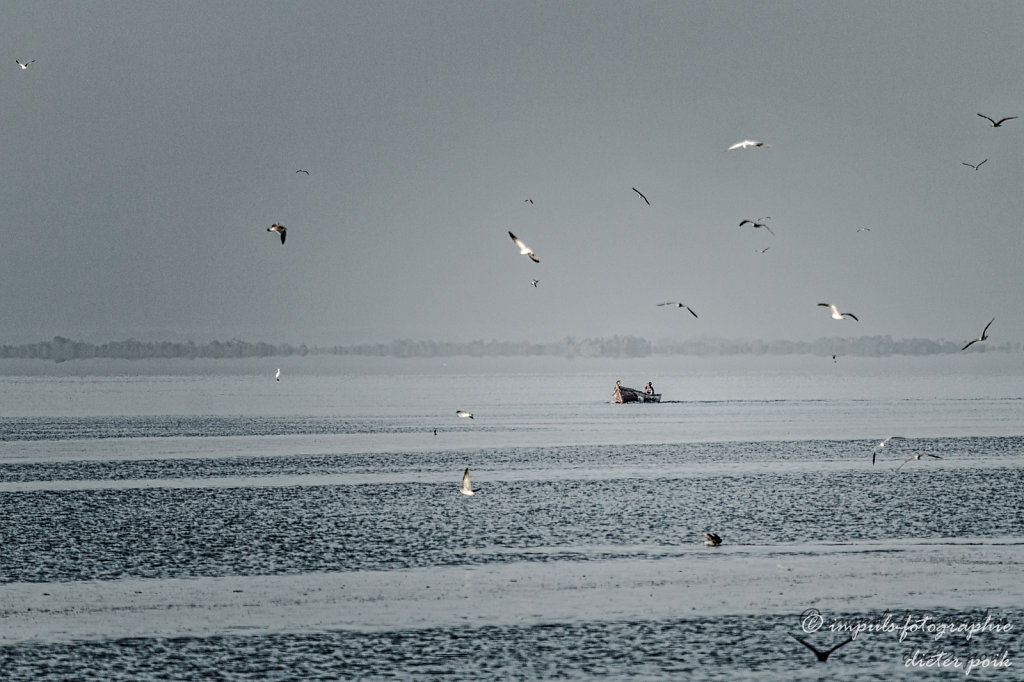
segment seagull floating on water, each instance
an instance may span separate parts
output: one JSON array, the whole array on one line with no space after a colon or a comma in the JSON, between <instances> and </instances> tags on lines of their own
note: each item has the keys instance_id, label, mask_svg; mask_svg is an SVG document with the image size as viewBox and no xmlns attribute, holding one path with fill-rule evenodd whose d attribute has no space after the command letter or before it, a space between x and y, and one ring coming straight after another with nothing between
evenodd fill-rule
<instances>
[{"instance_id":1,"label":"seagull floating on water","mask_svg":"<svg viewBox=\"0 0 1024 682\"><path fill-rule=\"evenodd\" d=\"M278 382L280 379L281 373L281 369L279 368L278 367L275 374L275 378Z\"/></svg>"},{"instance_id":2,"label":"seagull floating on water","mask_svg":"<svg viewBox=\"0 0 1024 682\"><path fill-rule=\"evenodd\" d=\"M900 469L907 463L912 460L921 460L922 458L929 457L939 459L943 457L931 453L923 452L919 452L912 455L905 460L900 466L896 468L896 472Z\"/></svg>"},{"instance_id":3,"label":"seagull floating on water","mask_svg":"<svg viewBox=\"0 0 1024 682\"><path fill-rule=\"evenodd\" d=\"M276 223L266 229L268 230L266 231L275 232L280 235L281 242L282 246L285 242L287 229L285 226Z\"/></svg>"},{"instance_id":4,"label":"seagull floating on water","mask_svg":"<svg viewBox=\"0 0 1024 682\"><path fill-rule=\"evenodd\" d=\"M20 66L22 70L26 70L29 66L29 65L35 61L35 58L24 63L20 62L20 60L16 60L16 63Z\"/></svg>"},{"instance_id":5,"label":"seagull floating on water","mask_svg":"<svg viewBox=\"0 0 1024 682\"><path fill-rule=\"evenodd\" d=\"M516 245L519 247L521 255L526 255L536 263L540 262L533 251L519 239L510 231L508 233Z\"/></svg>"},{"instance_id":6,"label":"seagull floating on water","mask_svg":"<svg viewBox=\"0 0 1024 682\"><path fill-rule=\"evenodd\" d=\"M977 164L976 165L965 162L962 162L962 166L963 165L973 168L976 172L980 167L981 165L988 161L988 158Z\"/></svg>"},{"instance_id":7,"label":"seagull floating on water","mask_svg":"<svg viewBox=\"0 0 1024 682\"><path fill-rule=\"evenodd\" d=\"M983 114L979 113L978 112L977 116L984 118L990 122L990 127L1000 127L1005 121L1012 120L1018 118L1017 116L1010 116L1001 118L997 121Z\"/></svg>"},{"instance_id":8,"label":"seagull floating on water","mask_svg":"<svg viewBox=\"0 0 1024 682\"><path fill-rule=\"evenodd\" d=\"M718 535L714 533L706 532L704 534L705 539L704 546L715 547L722 545L722 538Z\"/></svg>"},{"instance_id":9,"label":"seagull floating on water","mask_svg":"<svg viewBox=\"0 0 1024 682\"><path fill-rule=\"evenodd\" d=\"M968 342L961 350L961 351L965 350L969 347L975 343L982 341L987 340L988 337L987 332L988 329L994 321L994 317L984 328L980 336Z\"/></svg>"},{"instance_id":10,"label":"seagull floating on water","mask_svg":"<svg viewBox=\"0 0 1024 682\"><path fill-rule=\"evenodd\" d=\"M683 308L690 312L696 319L698 317L696 313L688 306L680 302L667 302L663 303L658 303L657 306L673 306L679 308Z\"/></svg>"},{"instance_id":11,"label":"seagull floating on water","mask_svg":"<svg viewBox=\"0 0 1024 682\"><path fill-rule=\"evenodd\" d=\"M831 311L831 317L834 319L841 320L847 317L854 319L856 321L860 321L853 313L840 313L838 309L834 304L826 303L819 303L818 306L823 306L829 308Z\"/></svg>"},{"instance_id":12,"label":"seagull floating on water","mask_svg":"<svg viewBox=\"0 0 1024 682\"><path fill-rule=\"evenodd\" d=\"M649 201L644 194L640 192L637 188L633 187L633 191L637 193L645 202L647 205L651 205Z\"/></svg>"},{"instance_id":13,"label":"seagull floating on water","mask_svg":"<svg viewBox=\"0 0 1024 682\"><path fill-rule=\"evenodd\" d=\"M875 464L877 452L884 448L889 441L895 439L899 439L901 440L906 438L899 436L889 436L876 445L873 450L872 460L872 464Z\"/></svg>"},{"instance_id":14,"label":"seagull floating on water","mask_svg":"<svg viewBox=\"0 0 1024 682\"><path fill-rule=\"evenodd\" d=\"M469 472L469 468L467 467L464 472L462 479L462 483L460 491L463 495L474 496L478 489L472 489L470 479Z\"/></svg>"},{"instance_id":15,"label":"seagull floating on water","mask_svg":"<svg viewBox=\"0 0 1024 682\"><path fill-rule=\"evenodd\" d=\"M826 662L829 656L837 649L854 640L852 636L829 649L825 650L820 650L802 638L796 636L789 633L791 637L792 637L814 652L819 662Z\"/></svg>"},{"instance_id":16,"label":"seagull floating on water","mask_svg":"<svg viewBox=\"0 0 1024 682\"><path fill-rule=\"evenodd\" d=\"M739 225L741 227L746 224L751 224L755 228L766 228L774 237L774 233L768 225L764 221L771 219L770 217L763 217L756 220L752 220L746 219L740 222Z\"/></svg>"},{"instance_id":17,"label":"seagull floating on water","mask_svg":"<svg viewBox=\"0 0 1024 682\"><path fill-rule=\"evenodd\" d=\"M766 148L770 146L769 144L759 141L749 140L744 140L727 148L725 151L728 151L738 149L745 149L749 147L761 147Z\"/></svg>"},{"instance_id":18,"label":"seagull floating on water","mask_svg":"<svg viewBox=\"0 0 1024 682\"><path fill-rule=\"evenodd\" d=\"M472 419L474 418L472 413L467 411L461 410L457 410L456 415L461 418L467 418Z\"/></svg>"}]
</instances>

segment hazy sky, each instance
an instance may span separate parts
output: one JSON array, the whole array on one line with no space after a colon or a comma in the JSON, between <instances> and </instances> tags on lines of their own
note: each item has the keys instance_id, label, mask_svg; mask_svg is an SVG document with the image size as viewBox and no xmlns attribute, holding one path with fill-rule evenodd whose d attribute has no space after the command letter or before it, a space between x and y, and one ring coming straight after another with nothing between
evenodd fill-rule
<instances>
[{"instance_id":1,"label":"hazy sky","mask_svg":"<svg viewBox=\"0 0 1024 682\"><path fill-rule=\"evenodd\" d=\"M0 195L6 226L0 254L2 343L45 339L57 334L96 341L126 338L228 339L340 344L401 338L532 340L634 334L650 338L806 338L871 335L969 340L993 317L992 341L1024 340L1024 117L994 128L975 114L1024 116L1024 2L478 2L133 2L7 2L2 16L7 65L0 68L4 180ZM517 253L509 229L537 251L540 265ZM861 319L833 321L820 302L833 302ZM771 148L723 152L745 138L767 141ZM766 215L776 236L737 223ZM289 228L286 246L265 229L276 221ZM682 300L701 317L655 303Z\"/></svg>"}]
</instances>

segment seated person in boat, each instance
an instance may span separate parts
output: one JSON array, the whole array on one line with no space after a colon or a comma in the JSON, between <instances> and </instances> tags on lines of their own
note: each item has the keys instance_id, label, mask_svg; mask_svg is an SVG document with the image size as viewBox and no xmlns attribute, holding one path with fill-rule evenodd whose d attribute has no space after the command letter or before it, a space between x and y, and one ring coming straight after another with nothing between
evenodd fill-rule
<instances>
[{"instance_id":1,"label":"seated person in boat","mask_svg":"<svg viewBox=\"0 0 1024 682\"><path fill-rule=\"evenodd\" d=\"M653 395L654 393L652 382L648 382L645 388L645 393L649 395Z\"/></svg>"}]
</instances>

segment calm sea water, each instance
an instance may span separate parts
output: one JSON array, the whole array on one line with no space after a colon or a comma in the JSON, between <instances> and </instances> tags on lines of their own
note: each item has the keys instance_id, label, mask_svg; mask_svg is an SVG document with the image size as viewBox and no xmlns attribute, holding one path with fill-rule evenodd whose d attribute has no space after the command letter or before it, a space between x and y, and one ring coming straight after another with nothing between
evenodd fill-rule
<instances>
[{"instance_id":1,"label":"calm sea water","mask_svg":"<svg viewBox=\"0 0 1024 682\"><path fill-rule=\"evenodd\" d=\"M964 661L978 660L969 677L1020 679L1024 526L1024 361L1018 356L974 354L936 358L649 358L640 360L486 359L411 360L311 358L297 360L137 363L0 364L0 668L7 679L370 679L388 677L726 679L916 679L923 674L965 677ZM821 664L791 634L821 646L842 641L841 634L804 629L801 613L817 607L835 621L879 623L888 611L942 623L976 623L992 617L1011 628L937 640L935 631L862 634ZM615 379L636 387L652 380L665 401L655 405L613 405L609 400ZM467 466L480 493L469 499L456 489ZM724 536L722 548L703 547L705 530ZM905 437L890 441L872 465L872 448L891 434ZM456 409L471 410L475 419L458 419Z\"/></svg>"}]
</instances>

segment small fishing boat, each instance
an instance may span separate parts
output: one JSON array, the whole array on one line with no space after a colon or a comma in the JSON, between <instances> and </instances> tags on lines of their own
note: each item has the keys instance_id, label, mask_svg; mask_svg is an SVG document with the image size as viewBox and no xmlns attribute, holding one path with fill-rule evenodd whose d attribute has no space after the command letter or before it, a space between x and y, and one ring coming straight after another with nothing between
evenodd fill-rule
<instances>
[{"instance_id":1,"label":"small fishing boat","mask_svg":"<svg viewBox=\"0 0 1024 682\"><path fill-rule=\"evenodd\" d=\"M618 380L614 388L613 397L614 402L620 404L625 403L638 402L642 403L649 402L659 403L661 399L661 393L648 393L642 390L622 386Z\"/></svg>"}]
</instances>

